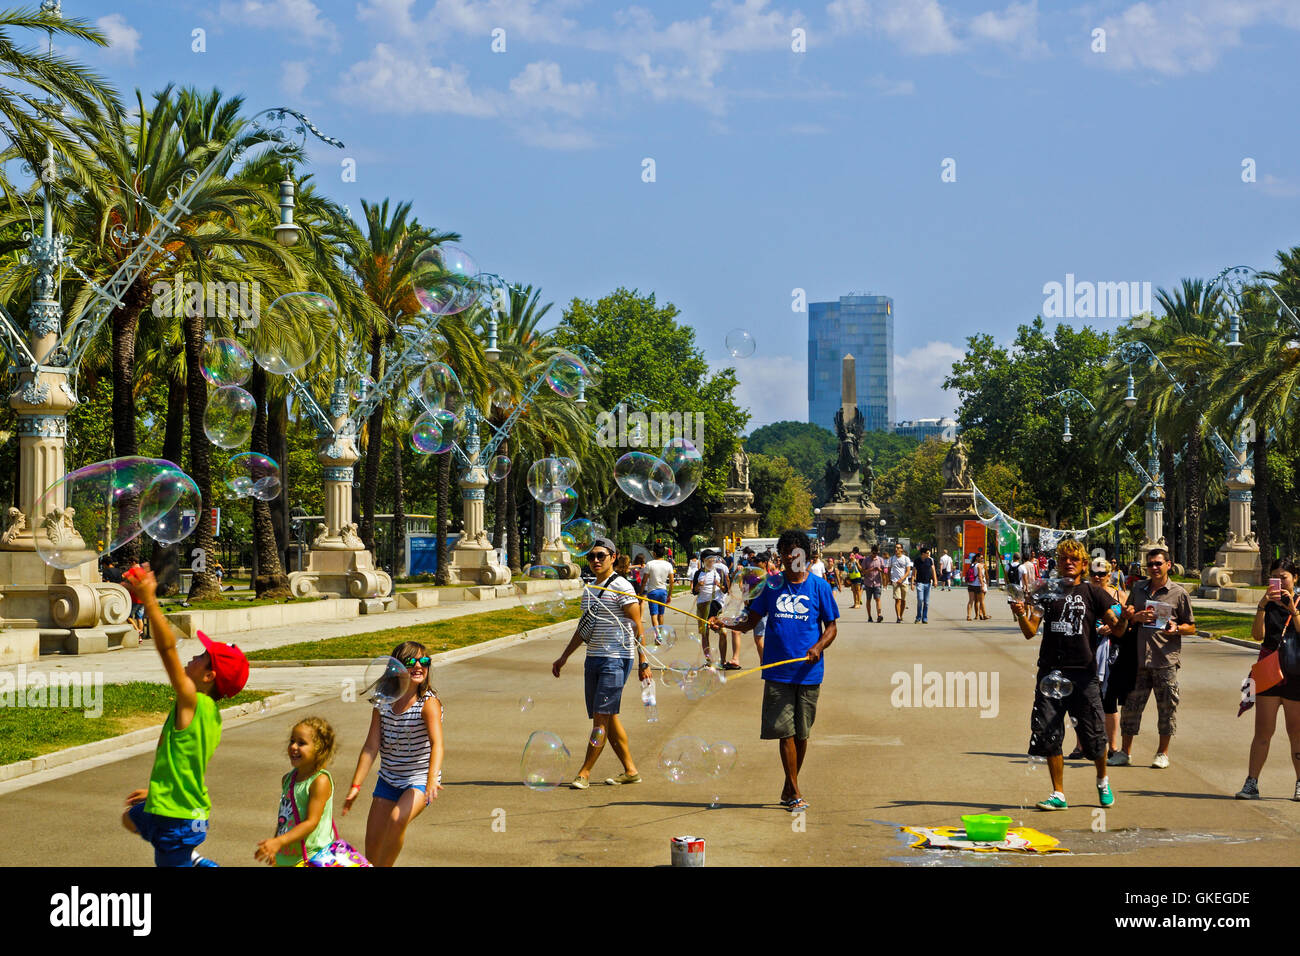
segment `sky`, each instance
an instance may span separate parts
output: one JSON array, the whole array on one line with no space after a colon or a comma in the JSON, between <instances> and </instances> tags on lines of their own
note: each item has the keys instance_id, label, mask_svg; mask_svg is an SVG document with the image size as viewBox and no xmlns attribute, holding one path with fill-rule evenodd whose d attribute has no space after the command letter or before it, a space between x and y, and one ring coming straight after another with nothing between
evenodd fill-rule
<instances>
[{"instance_id":1,"label":"sky","mask_svg":"<svg viewBox=\"0 0 1300 956\"><path fill-rule=\"evenodd\" d=\"M311 159L318 186L360 215L361 201L411 200L420 222L459 233L481 269L541 288L555 315L574 297L594 299L624 285L677 305L712 365L736 368L753 427L806 416L807 314L793 307L858 291L891 295L895 303L895 390L899 420L953 414L957 398L941 385L969 336L987 332L1003 343L1050 306L1050 284L1138 283L1138 294L1239 264L1268 269L1277 250L1300 245L1300 128L1295 124L1300 6L1295 0L1161 0L1081 3L842 0L796 5L761 0L633 3L569 0L227 0L89 3L65 0L62 15L95 21L113 41L108 50L73 44L61 48L105 74L129 100L173 83L242 94L250 111L281 105L298 109L346 148L312 145ZM1131 310L1113 301L1060 321L1114 330ZM748 330L757 344L753 356L732 359L723 342L732 329Z\"/></svg>"}]
</instances>

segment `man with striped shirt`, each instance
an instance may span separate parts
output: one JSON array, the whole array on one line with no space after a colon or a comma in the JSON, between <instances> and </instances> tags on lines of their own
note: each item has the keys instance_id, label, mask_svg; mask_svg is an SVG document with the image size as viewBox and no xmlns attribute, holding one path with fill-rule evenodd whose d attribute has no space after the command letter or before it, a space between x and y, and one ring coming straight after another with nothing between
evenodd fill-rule
<instances>
[{"instance_id":1,"label":"man with striped shirt","mask_svg":"<svg viewBox=\"0 0 1300 956\"><path fill-rule=\"evenodd\" d=\"M597 537L586 557L597 586L584 588L579 626L563 653L552 665L552 674L558 678L565 663L584 639L588 645L584 670L587 711L594 724L583 764L570 786L575 789L588 789L591 772L607 738L624 768L624 773L604 781L610 785L635 784L642 781L631 755L626 732L618 716L624 687L631 673L634 659L639 659L639 678L645 679L651 676L643 645L644 639L639 605L632 583L612 570L617 551L610 539Z\"/></svg>"}]
</instances>

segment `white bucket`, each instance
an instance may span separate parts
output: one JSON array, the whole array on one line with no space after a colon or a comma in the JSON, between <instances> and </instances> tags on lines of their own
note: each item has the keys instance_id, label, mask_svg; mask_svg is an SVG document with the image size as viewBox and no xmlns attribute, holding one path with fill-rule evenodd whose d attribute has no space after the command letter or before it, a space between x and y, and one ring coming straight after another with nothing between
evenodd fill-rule
<instances>
[{"instance_id":1,"label":"white bucket","mask_svg":"<svg viewBox=\"0 0 1300 956\"><path fill-rule=\"evenodd\" d=\"M705 838L687 835L671 838L671 864L675 867L703 867L705 863Z\"/></svg>"}]
</instances>

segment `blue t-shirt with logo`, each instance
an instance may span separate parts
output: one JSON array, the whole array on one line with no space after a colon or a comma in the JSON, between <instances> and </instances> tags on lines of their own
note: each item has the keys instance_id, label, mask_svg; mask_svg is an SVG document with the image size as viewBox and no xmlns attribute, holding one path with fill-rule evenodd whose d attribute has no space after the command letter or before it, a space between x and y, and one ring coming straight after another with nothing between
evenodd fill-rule
<instances>
[{"instance_id":1,"label":"blue t-shirt with logo","mask_svg":"<svg viewBox=\"0 0 1300 956\"><path fill-rule=\"evenodd\" d=\"M766 627L763 664L806 656L808 651L820 638L824 626L840 617L831 585L822 578L810 573L802 583L792 584L783 575L771 576L761 594L752 601L750 609L766 616ZM763 672L763 679L792 684L821 684L823 679L824 659L819 659L815 664L805 661L773 668Z\"/></svg>"}]
</instances>

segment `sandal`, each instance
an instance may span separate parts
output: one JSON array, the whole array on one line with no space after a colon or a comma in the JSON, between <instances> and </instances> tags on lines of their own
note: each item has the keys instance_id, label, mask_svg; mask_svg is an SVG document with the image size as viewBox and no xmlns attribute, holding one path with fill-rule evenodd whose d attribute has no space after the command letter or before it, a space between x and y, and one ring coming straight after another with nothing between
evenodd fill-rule
<instances>
[{"instance_id":1,"label":"sandal","mask_svg":"<svg viewBox=\"0 0 1300 956\"><path fill-rule=\"evenodd\" d=\"M803 812L809 809L809 805L804 798L800 797L785 805L786 809L792 813L796 813Z\"/></svg>"},{"instance_id":2,"label":"sandal","mask_svg":"<svg viewBox=\"0 0 1300 956\"><path fill-rule=\"evenodd\" d=\"M723 670L740 670L742 667L742 665L736 662L727 662L723 664Z\"/></svg>"}]
</instances>

